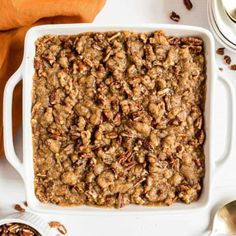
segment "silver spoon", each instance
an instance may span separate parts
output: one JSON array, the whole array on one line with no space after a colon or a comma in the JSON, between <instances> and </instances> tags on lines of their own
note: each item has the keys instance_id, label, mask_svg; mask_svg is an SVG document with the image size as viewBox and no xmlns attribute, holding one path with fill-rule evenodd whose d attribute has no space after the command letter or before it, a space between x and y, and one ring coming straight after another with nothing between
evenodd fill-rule
<instances>
[{"instance_id":1,"label":"silver spoon","mask_svg":"<svg viewBox=\"0 0 236 236\"><path fill-rule=\"evenodd\" d=\"M236 23L236 1L234 0L222 0L222 3L225 10L230 19Z\"/></svg>"},{"instance_id":2,"label":"silver spoon","mask_svg":"<svg viewBox=\"0 0 236 236\"><path fill-rule=\"evenodd\" d=\"M214 217L212 231L209 236L217 235L221 234L226 235L236 235L236 200L235 200L225 205L217 211Z\"/></svg>"}]
</instances>

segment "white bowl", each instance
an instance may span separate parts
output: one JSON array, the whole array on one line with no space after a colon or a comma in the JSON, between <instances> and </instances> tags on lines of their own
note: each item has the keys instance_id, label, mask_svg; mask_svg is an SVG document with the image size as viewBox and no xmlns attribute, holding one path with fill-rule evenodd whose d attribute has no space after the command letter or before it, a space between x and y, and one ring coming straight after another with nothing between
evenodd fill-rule
<instances>
[{"instance_id":1,"label":"white bowl","mask_svg":"<svg viewBox=\"0 0 236 236\"><path fill-rule=\"evenodd\" d=\"M0 225L2 225L10 223L19 223L27 225L34 229L43 236L51 236L53 231L51 229L47 223L42 219L40 217L28 212L23 212L25 213L17 213L5 216L4 218L0 219Z\"/></svg>"},{"instance_id":2,"label":"white bowl","mask_svg":"<svg viewBox=\"0 0 236 236\"><path fill-rule=\"evenodd\" d=\"M212 0L212 7L213 15L214 17L220 32L231 42L231 44L235 46L236 48L236 36L235 38L236 32L236 24L230 19L225 11L224 7L221 0Z\"/></svg>"},{"instance_id":3,"label":"white bowl","mask_svg":"<svg viewBox=\"0 0 236 236\"><path fill-rule=\"evenodd\" d=\"M208 16L208 21L212 32L218 42L224 46L224 47L233 52L236 52L236 45L232 42L230 41L227 33L223 34L219 27L219 24L223 22L222 21L219 15L219 11L217 15L218 7L216 7L216 2L213 0L208 0L207 8ZM226 32L228 32L227 30ZM221 27L222 29L222 26Z\"/></svg>"},{"instance_id":4,"label":"white bowl","mask_svg":"<svg viewBox=\"0 0 236 236\"><path fill-rule=\"evenodd\" d=\"M24 56L23 61L20 67L7 83L4 94L4 141L5 153L8 160L16 169L21 175L24 181L25 185L27 200L28 204L31 209L39 212L62 213L80 213L82 214L91 213L95 214L100 213L106 214L129 213L149 213L164 213L189 211L206 207L209 202L212 184L212 176L216 166L213 154L213 140L215 137L213 126L213 120L214 106L213 99L215 96L216 69L215 64L215 49L214 40L211 34L208 30L198 27L178 25L160 25L156 24L146 25L133 25L105 26L89 24L67 24L65 25L48 25L33 27L28 31L25 39ZM159 30L163 30L169 35L180 36L194 36L203 38L205 47L204 49L206 58L207 88L205 108L205 120L206 140L204 148L206 159L205 163L206 169L203 191L199 200L189 205L178 203L168 207L152 207L131 205L119 210L115 209L109 209L84 206L70 207L63 207L50 204L41 203L36 197L34 191L34 180L33 157L31 119L32 87L32 79L35 71L34 69L35 43L36 39L46 34L63 35L77 34L90 31L97 32L112 31L127 30L139 32L149 32ZM20 162L15 153L12 138L12 118L11 120L12 93L16 84L23 78L23 163ZM232 143L229 143L229 154L232 150Z\"/></svg>"}]
</instances>

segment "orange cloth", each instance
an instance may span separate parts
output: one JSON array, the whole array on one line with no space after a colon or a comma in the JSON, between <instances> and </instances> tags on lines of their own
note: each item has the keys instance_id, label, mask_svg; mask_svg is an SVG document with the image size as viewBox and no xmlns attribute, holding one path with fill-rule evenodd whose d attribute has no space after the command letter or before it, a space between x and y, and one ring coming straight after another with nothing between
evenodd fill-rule
<instances>
[{"instance_id":1,"label":"orange cloth","mask_svg":"<svg viewBox=\"0 0 236 236\"><path fill-rule=\"evenodd\" d=\"M3 93L6 82L9 78L16 70L22 61L24 36L27 30L33 25L57 23L67 23L92 22L96 15L103 6L106 0L0 0L0 11L1 15L0 20L0 157L3 152L3 117L2 115ZM21 124L21 112L22 108L21 103L21 86L20 83L14 91L13 114L13 129L15 133Z\"/></svg>"}]
</instances>

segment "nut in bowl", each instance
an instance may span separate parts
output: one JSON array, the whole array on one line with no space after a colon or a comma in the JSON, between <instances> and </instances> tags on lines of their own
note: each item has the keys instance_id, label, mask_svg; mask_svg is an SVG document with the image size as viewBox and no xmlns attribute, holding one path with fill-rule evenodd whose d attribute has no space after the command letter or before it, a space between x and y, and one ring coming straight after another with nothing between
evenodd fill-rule
<instances>
[{"instance_id":1,"label":"nut in bowl","mask_svg":"<svg viewBox=\"0 0 236 236\"><path fill-rule=\"evenodd\" d=\"M34 27L28 32L25 43L25 58L21 67L15 75L14 84L18 82L22 74L24 81L24 108L24 167L9 159L21 174L26 184L27 201L30 208L41 211L82 212L99 212L103 211L116 212L118 210L98 209L90 206L119 207L130 204L118 212L156 212L195 209L205 206L209 199L212 168L209 162L211 158L211 123L212 103L210 98L213 92L212 87L214 80L214 45L212 37L208 31L194 27L166 25L127 26L62 25ZM192 156L177 157L187 151L196 153ZM192 127L188 132L181 125ZM188 103L188 97L194 99L189 101L190 106L181 106ZM158 205L175 203L168 207ZM185 86L192 88L179 91ZM192 204L184 205L179 200ZM206 133L206 139L204 144L204 129Z\"/></svg>"},{"instance_id":2,"label":"nut in bowl","mask_svg":"<svg viewBox=\"0 0 236 236\"><path fill-rule=\"evenodd\" d=\"M23 212L25 213L18 213L10 215L7 216L2 219L0 219L0 235L3 236L50 236L52 231L51 230L47 223L45 222L39 217L33 214L28 212Z\"/></svg>"},{"instance_id":3,"label":"nut in bowl","mask_svg":"<svg viewBox=\"0 0 236 236\"><path fill-rule=\"evenodd\" d=\"M29 226L24 224L13 222L15 223L10 223L2 225L0 225L0 231L1 235L8 236L6 235L17 236L43 236L36 231L36 230Z\"/></svg>"}]
</instances>

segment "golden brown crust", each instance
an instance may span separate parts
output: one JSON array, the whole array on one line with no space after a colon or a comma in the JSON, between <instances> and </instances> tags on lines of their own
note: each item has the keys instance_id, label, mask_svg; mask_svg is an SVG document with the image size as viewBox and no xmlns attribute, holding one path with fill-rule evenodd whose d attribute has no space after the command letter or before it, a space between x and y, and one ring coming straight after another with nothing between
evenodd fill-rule
<instances>
[{"instance_id":1,"label":"golden brown crust","mask_svg":"<svg viewBox=\"0 0 236 236\"><path fill-rule=\"evenodd\" d=\"M128 204L155 205L162 204L169 205L177 201L189 203L198 199L202 188L202 182L204 175L204 160L203 145L205 136L203 126L203 118L205 91L205 63L202 40L194 37L180 38L166 36L163 32L159 31L150 34L127 32L85 33L73 36L44 36L36 41L35 71L33 95L32 118L35 179L35 192L40 201L63 205L78 205L82 204L109 207L122 207Z\"/></svg>"}]
</instances>

